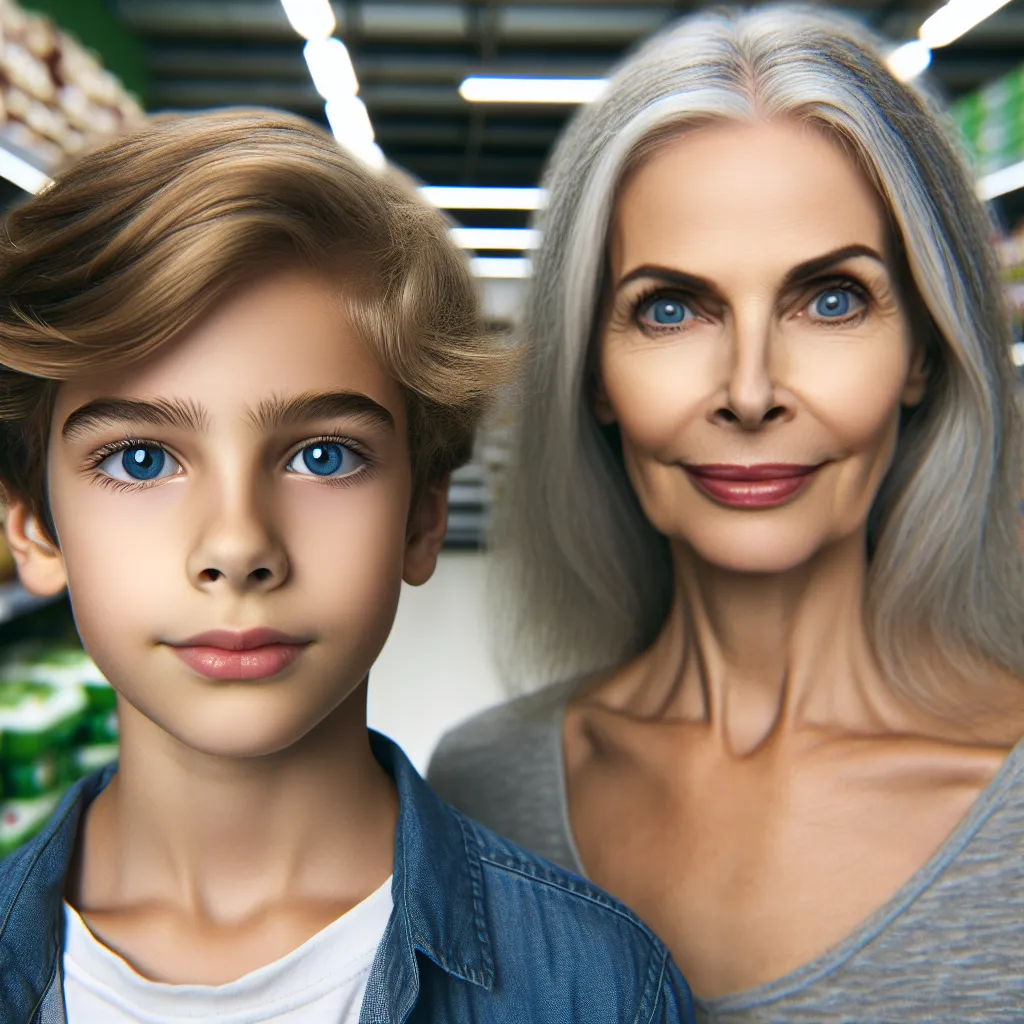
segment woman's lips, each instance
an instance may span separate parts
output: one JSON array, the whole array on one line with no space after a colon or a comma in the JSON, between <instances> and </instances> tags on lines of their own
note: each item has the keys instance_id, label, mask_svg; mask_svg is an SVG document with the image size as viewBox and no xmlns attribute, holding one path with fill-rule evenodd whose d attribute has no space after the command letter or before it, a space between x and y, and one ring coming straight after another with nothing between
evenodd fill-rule
<instances>
[{"instance_id":1,"label":"woman's lips","mask_svg":"<svg viewBox=\"0 0 1024 1024\"><path fill-rule=\"evenodd\" d=\"M750 466L712 465L683 466L697 487L714 500L733 507L760 508L780 505L797 494L807 486L822 464L811 466L791 464L761 464Z\"/></svg>"},{"instance_id":2,"label":"woman's lips","mask_svg":"<svg viewBox=\"0 0 1024 1024\"><path fill-rule=\"evenodd\" d=\"M219 680L252 680L270 677L284 670L308 645L310 641L273 630L260 628L246 631L214 630L205 632L169 646L182 661L200 675Z\"/></svg>"}]
</instances>

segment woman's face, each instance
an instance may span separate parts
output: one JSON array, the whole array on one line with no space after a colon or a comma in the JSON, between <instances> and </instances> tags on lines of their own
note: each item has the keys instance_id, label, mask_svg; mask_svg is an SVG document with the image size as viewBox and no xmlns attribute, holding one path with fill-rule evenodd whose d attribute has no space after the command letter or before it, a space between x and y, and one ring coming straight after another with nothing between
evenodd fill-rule
<instances>
[{"instance_id":1,"label":"woman's face","mask_svg":"<svg viewBox=\"0 0 1024 1024\"><path fill-rule=\"evenodd\" d=\"M597 418L619 425L627 474L651 524L672 541L683 542L712 564L740 572L781 572L805 562L826 545L861 530L893 455L901 405L920 402L925 383L891 262L884 211L877 194L849 156L821 132L785 123L710 126L681 137L659 150L629 178L620 195L611 235L608 307L600 337Z\"/></svg>"}]
</instances>

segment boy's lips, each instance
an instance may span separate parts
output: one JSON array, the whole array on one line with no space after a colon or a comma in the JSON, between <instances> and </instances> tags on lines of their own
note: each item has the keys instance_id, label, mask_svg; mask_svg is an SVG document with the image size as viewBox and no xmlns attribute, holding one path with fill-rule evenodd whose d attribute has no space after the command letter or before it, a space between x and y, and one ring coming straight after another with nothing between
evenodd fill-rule
<instances>
[{"instance_id":1,"label":"boy's lips","mask_svg":"<svg viewBox=\"0 0 1024 1024\"><path fill-rule=\"evenodd\" d=\"M200 633L170 645L184 647L212 647L230 651L248 650L272 644L301 645L310 642L310 638L290 635L274 629L261 627L245 630L214 629Z\"/></svg>"},{"instance_id":2,"label":"boy's lips","mask_svg":"<svg viewBox=\"0 0 1024 1024\"><path fill-rule=\"evenodd\" d=\"M168 645L181 660L199 674L211 679L230 680L249 680L266 678L277 674L293 662L312 641L307 637L296 637L274 629L257 628L243 631L224 630L210 630Z\"/></svg>"}]
</instances>

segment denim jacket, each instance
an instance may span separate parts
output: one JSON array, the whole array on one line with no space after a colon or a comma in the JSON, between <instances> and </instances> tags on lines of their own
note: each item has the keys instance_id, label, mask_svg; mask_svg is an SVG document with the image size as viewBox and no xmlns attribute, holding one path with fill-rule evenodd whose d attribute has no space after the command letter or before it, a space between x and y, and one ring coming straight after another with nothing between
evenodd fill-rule
<instances>
[{"instance_id":1,"label":"denim jacket","mask_svg":"<svg viewBox=\"0 0 1024 1024\"><path fill-rule=\"evenodd\" d=\"M660 941L625 907L583 880L528 853L454 810L434 794L393 741L371 732L374 754L396 783L400 806L395 840L392 894L394 907L371 969L359 1024L619 1024L665 1024L694 1021L689 989ZM63 996L63 889L83 811L114 776L114 765L75 783L43 831L0 864L0 1024L67 1024Z\"/></svg>"}]
</instances>

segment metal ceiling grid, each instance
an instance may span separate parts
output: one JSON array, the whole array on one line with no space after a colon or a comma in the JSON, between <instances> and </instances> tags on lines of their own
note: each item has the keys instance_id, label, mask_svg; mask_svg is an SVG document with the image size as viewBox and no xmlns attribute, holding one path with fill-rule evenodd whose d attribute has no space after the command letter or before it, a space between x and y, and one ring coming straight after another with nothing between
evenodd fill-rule
<instances>
[{"instance_id":1,"label":"metal ceiling grid","mask_svg":"<svg viewBox=\"0 0 1024 1024\"><path fill-rule=\"evenodd\" d=\"M631 47L669 21L702 5L691 0L512 2L489 0L408 3L383 0L347 0L334 4L339 36L349 49L380 144L389 158L431 184L534 185L552 143L573 107L472 104L460 97L457 86L470 74L530 75L540 77L599 77ZM147 43L152 108L188 109L245 104L272 105L322 120L322 100L312 86L298 40L277 0L109 0L124 23ZM932 73L951 96L973 89L1024 61L1024 3L1016 0L955 44L935 53ZM896 41L911 38L920 24L937 6L937 0L845 0L844 7ZM514 211L464 212L462 223L519 226L526 217Z\"/></svg>"}]
</instances>

